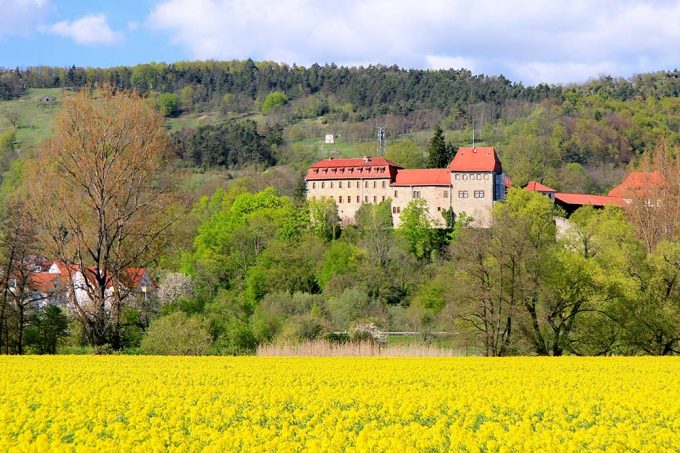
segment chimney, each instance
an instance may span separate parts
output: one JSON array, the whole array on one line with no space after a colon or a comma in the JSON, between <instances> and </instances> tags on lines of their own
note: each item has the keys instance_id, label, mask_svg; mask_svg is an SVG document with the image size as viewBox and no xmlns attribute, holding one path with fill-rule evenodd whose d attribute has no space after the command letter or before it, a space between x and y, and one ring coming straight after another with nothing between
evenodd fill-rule
<instances>
[{"instance_id":1,"label":"chimney","mask_svg":"<svg viewBox=\"0 0 680 453\"><path fill-rule=\"evenodd\" d=\"M476 153L477 151L476 147L473 147L473 153Z\"/></svg>"},{"instance_id":2,"label":"chimney","mask_svg":"<svg viewBox=\"0 0 680 453\"><path fill-rule=\"evenodd\" d=\"M368 163L370 160L368 156L363 156L363 158L364 162Z\"/></svg>"}]
</instances>

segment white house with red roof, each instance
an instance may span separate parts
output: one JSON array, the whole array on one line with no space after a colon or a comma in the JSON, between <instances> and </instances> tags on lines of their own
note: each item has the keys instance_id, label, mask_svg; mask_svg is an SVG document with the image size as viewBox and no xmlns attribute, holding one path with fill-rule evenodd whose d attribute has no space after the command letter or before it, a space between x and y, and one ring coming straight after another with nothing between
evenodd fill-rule
<instances>
[{"instance_id":1,"label":"white house with red roof","mask_svg":"<svg viewBox=\"0 0 680 453\"><path fill-rule=\"evenodd\" d=\"M307 199L332 198L338 207L339 214L344 224L353 223L356 213L362 204L371 203L375 204L391 199L394 226L398 226L401 212L412 199L425 199L431 221L434 226L445 226L444 211L451 209L457 217L464 213L474 219L474 224L481 227L490 225L492 203L504 199L507 180L502 171L502 165L493 147L464 147L459 149L448 168L438 169L404 169L398 165L383 158L337 159L331 158L316 163L306 173Z\"/></svg>"},{"instance_id":2,"label":"white house with red roof","mask_svg":"<svg viewBox=\"0 0 680 453\"><path fill-rule=\"evenodd\" d=\"M88 267L83 274L79 265L73 264L68 265L60 261L54 261L50 266L46 272L40 273L38 277L47 280L51 280L46 277L42 277L44 274L61 276L58 280L62 282L63 286L69 293L73 292L76 300L80 306L87 306L91 301L88 291L88 284L91 290L95 285L95 266ZM155 284L145 268L128 268L119 278L120 285L125 290L141 296L145 298L149 294L155 290ZM105 293L107 299L113 296L113 283L109 277ZM52 281L58 281L55 277ZM108 304L105 308L109 309Z\"/></svg>"}]
</instances>

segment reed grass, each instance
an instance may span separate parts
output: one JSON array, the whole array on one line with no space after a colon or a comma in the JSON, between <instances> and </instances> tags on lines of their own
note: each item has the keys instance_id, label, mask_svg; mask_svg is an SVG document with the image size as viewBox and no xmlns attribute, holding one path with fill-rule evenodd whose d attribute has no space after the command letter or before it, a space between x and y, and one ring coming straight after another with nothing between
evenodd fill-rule
<instances>
[{"instance_id":1,"label":"reed grass","mask_svg":"<svg viewBox=\"0 0 680 453\"><path fill-rule=\"evenodd\" d=\"M315 340L296 344L284 342L260 345L257 350L257 356L315 357L445 357L458 356L462 355L459 350L441 348L433 345L423 344L415 344L384 346L371 342L359 342L333 343L322 340Z\"/></svg>"}]
</instances>

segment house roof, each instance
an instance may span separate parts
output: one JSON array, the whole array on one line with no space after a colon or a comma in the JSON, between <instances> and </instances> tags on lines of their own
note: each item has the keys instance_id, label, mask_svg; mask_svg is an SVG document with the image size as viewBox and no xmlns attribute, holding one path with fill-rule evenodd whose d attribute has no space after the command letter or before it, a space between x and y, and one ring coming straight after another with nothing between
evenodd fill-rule
<instances>
[{"instance_id":1,"label":"house roof","mask_svg":"<svg viewBox=\"0 0 680 453\"><path fill-rule=\"evenodd\" d=\"M51 291L60 285L65 284L63 276L57 273L41 272L37 272L29 274L28 285L30 289L46 293Z\"/></svg>"},{"instance_id":2,"label":"house roof","mask_svg":"<svg viewBox=\"0 0 680 453\"><path fill-rule=\"evenodd\" d=\"M635 195L646 190L659 188L663 184L665 179L663 174L659 172L630 172L619 185L610 190L609 195L610 196L625 198L630 198Z\"/></svg>"},{"instance_id":3,"label":"house roof","mask_svg":"<svg viewBox=\"0 0 680 453\"><path fill-rule=\"evenodd\" d=\"M582 194L572 193L559 193L555 193L555 200L562 203L570 205L589 205L602 207L607 205L624 206L624 203L622 199L618 197L599 195Z\"/></svg>"},{"instance_id":4,"label":"house roof","mask_svg":"<svg viewBox=\"0 0 680 453\"><path fill-rule=\"evenodd\" d=\"M391 184L394 186L447 186L451 185L451 173L446 169L401 169L397 171L395 181Z\"/></svg>"},{"instance_id":5,"label":"house roof","mask_svg":"<svg viewBox=\"0 0 680 453\"><path fill-rule=\"evenodd\" d=\"M139 287L143 278L146 273L146 268L126 268L123 272L119 279L122 284L129 289L133 289ZM54 264L56 264L60 272L59 274L53 273L44 273L50 275L60 275L68 280L69 277L69 267L71 270L70 274L71 278L76 272L80 271L80 266L76 264L67 265L60 261L55 261ZM97 267L95 266L88 266L84 274L93 285L96 284L95 276ZM106 282L107 288L112 286L111 278L107 275Z\"/></svg>"},{"instance_id":6,"label":"house roof","mask_svg":"<svg viewBox=\"0 0 680 453\"><path fill-rule=\"evenodd\" d=\"M505 188L508 188L512 187L512 181L510 177L511 176L505 175L504 180L504 184Z\"/></svg>"},{"instance_id":7,"label":"house roof","mask_svg":"<svg viewBox=\"0 0 680 453\"><path fill-rule=\"evenodd\" d=\"M502 172L502 165L493 147L460 147L449 166L449 171L460 172L468 172L472 171L485 172Z\"/></svg>"},{"instance_id":8,"label":"house roof","mask_svg":"<svg viewBox=\"0 0 680 453\"><path fill-rule=\"evenodd\" d=\"M403 168L395 163L380 157L366 157L362 158L341 158L339 159L331 158L320 161L311 166L306 175L306 180L352 179L370 179L387 178L394 179L397 170Z\"/></svg>"},{"instance_id":9,"label":"house roof","mask_svg":"<svg viewBox=\"0 0 680 453\"><path fill-rule=\"evenodd\" d=\"M547 192L552 193L556 193L557 191L547 186L535 181L530 181L526 186L526 190L530 191Z\"/></svg>"}]
</instances>

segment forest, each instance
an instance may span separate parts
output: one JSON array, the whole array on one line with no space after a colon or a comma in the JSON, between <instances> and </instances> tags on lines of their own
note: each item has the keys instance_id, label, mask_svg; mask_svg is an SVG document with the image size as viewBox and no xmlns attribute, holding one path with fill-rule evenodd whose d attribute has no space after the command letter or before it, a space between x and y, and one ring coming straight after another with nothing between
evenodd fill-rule
<instances>
[{"instance_id":1,"label":"forest","mask_svg":"<svg viewBox=\"0 0 680 453\"><path fill-rule=\"evenodd\" d=\"M352 333L368 326L378 331L417 331L421 341L484 355L550 355L675 354L680 352L680 293L676 285L680 256L675 228L679 219L674 185L655 195L665 206L655 210L641 203L641 211L583 208L572 215L570 233L557 237L553 217L563 215L545 198L520 188L533 179L565 192L605 193L633 168L665 174L666 181L679 181L678 148L680 144L680 83L677 71L638 75L626 80L604 76L580 85L525 87L499 76L473 75L467 70L425 71L388 67L348 68L314 65L308 68L249 61L158 64L104 69L36 67L2 71L0 79L0 152L2 227L0 250L3 269L11 269L20 257L42 256L116 271L132 265L148 267L158 286L152 298L121 303L109 312L102 295L91 295L102 304L95 316L74 315L50 306L37 308L10 290L10 272L4 271L4 295L0 309L0 351L4 353L86 351L173 354L251 354L260 344L314 340L351 341ZM305 200L303 176L308 165L323 157L376 155L375 125L387 128L386 157L409 168L440 166L456 149L472 140L495 146L514 185L506 202L495 205L492 229L474 230L463 216L445 229L430 228L424 207L416 202L402 212L402 226L393 229L389 202L363 206L356 224L341 229L333 202ZM125 117L146 118L129 133L161 137L145 143L137 157L126 149L118 153L117 172L140 196L116 199L114 214L128 221L111 230L87 209L109 210L79 188L102 181L84 180L82 159L96 175L101 156L70 140L68 115L77 111L103 120L81 125L84 136L111 144L96 124L127 125ZM111 113L99 110L91 96L103 88ZM49 120L50 127L39 124L21 106L28 105ZM70 169L71 178L56 177L54 162ZM100 272L94 290L107 287L110 275ZM54 105L41 105L38 94L55 97ZM336 144L323 144L325 133L337 137ZM129 167L146 177L129 178Z\"/></svg>"}]
</instances>

